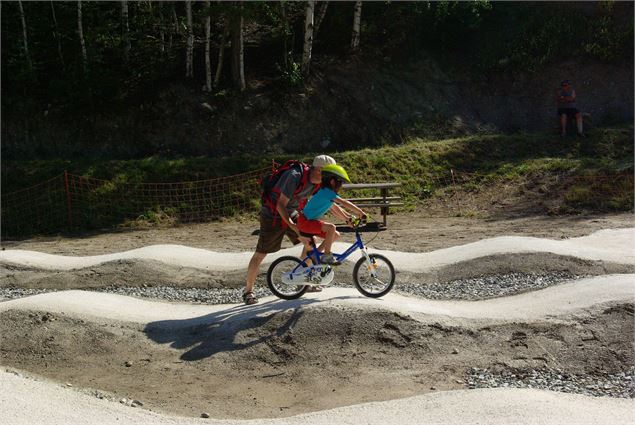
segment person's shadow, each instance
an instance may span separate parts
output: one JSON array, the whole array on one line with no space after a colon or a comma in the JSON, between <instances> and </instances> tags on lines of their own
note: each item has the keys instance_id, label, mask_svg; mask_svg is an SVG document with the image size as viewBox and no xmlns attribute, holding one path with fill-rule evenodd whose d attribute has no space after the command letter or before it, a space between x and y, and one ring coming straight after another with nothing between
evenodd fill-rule
<instances>
[{"instance_id":1,"label":"person's shadow","mask_svg":"<svg viewBox=\"0 0 635 425\"><path fill-rule=\"evenodd\" d=\"M191 349L181 355L181 359L187 361L194 361L213 356L217 353L241 350L265 342L271 338L283 336L295 325L303 313L302 307L320 301L309 299L300 299L291 301L272 301L253 306L238 306L199 317L180 320L165 320L148 323L144 329L144 333L153 341L162 344L167 344L176 349ZM272 332L264 335L264 325L280 313L285 313L286 320Z\"/></svg>"}]
</instances>

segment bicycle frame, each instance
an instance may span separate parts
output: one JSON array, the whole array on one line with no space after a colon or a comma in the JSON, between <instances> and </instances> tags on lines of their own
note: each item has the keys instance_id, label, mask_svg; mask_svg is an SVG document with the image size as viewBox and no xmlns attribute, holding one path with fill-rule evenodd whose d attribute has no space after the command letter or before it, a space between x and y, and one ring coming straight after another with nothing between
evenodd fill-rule
<instances>
[{"instance_id":1,"label":"bicycle frame","mask_svg":"<svg viewBox=\"0 0 635 425\"><path fill-rule=\"evenodd\" d=\"M370 262L370 259L366 250L366 248L361 238L358 228L354 227L355 231L356 239L354 243L344 252L340 254L336 253L332 253L334 257L337 261L342 262L358 249L362 250L362 253L368 262ZM306 264L309 259L312 263L312 266L315 266L323 264L321 261L321 257L325 254L318 250L317 244L315 244L315 240L313 240L312 249L302 261Z\"/></svg>"}]
</instances>

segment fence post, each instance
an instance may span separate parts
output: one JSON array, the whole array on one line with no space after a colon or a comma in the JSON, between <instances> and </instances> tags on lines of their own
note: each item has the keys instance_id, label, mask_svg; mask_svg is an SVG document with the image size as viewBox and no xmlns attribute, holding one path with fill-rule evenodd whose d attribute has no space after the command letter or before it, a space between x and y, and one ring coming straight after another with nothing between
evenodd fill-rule
<instances>
[{"instance_id":1,"label":"fence post","mask_svg":"<svg viewBox=\"0 0 635 425\"><path fill-rule=\"evenodd\" d=\"M65 169L64 173L65 185L67 204L68 224L69 228L72 227L72 208L70 191L68 177L68 173Z\"/></svg>"},{"instance_id":2,"label":"fence post","mask_svg":"<svg viewBox=\"0 0 635 425\"><path fill-rule=\"evenodd\" d=\"M457 191L455 179L455 174L453 169L451 169L452 182L454 191L454 195L456 196L456 201L457 207L459 211L459 215L462 215L461 207L460 204Z\"/></svg>"}]
</instances>

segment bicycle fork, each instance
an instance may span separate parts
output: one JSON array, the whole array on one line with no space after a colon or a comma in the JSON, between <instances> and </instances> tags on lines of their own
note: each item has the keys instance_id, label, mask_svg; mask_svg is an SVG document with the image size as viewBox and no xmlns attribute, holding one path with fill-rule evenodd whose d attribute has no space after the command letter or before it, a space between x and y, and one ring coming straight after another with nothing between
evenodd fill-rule
<instances>
[{"instance_id":1,"label":"bicycle fork","mask_svg":"<svg viewBox=\"0 0 635 425\"><path fill-rule=\"evenodd\" d=\"M362 250L361 248L362 254L366 260L366 266L372 278L377 279L378 275L376 270L377 268L377 264L372 261L367 251L368 250L365 246Z\"/></svg>"}]
</instances>

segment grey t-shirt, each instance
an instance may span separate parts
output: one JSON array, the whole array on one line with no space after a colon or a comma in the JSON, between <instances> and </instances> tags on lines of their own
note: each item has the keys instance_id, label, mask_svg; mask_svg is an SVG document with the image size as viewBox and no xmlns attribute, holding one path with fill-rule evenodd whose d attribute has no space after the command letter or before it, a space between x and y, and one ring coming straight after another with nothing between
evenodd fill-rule
<instances>
[{"instance_id":1,"label":"grey t-shirt","mask_svg":"<svg viewBox=\"0 0 635 425\"><path fill-rule=\"evenodd\" d=\"M293 168L284 172L280 177L274 188L280 190L289 200L286 209L288 214L290 214L297 209L301 201L309 197L316 187L308 178L304 188L294 197L293 195L301 181L302 173L298 170ZM261 209L261 215L272 219L273 215L268 205L263 205ZM274 206L277 204L278 199L278 195L277 191L272 191L270 195L271 200Z\"/></svg>"}]
</instances>

